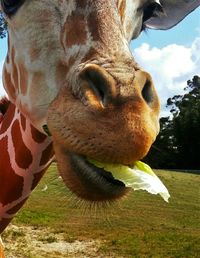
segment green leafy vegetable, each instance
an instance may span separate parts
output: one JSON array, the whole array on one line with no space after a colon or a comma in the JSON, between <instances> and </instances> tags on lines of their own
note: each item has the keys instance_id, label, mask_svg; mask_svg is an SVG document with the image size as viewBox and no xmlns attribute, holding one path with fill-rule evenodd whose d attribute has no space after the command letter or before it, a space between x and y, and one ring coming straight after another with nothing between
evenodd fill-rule
<instances>
[{"instance_id":1,"label":"green leafy vegetable","mask_svg":"<svg viewBox=\"0 0 200 258\"><path fill-rule=\"evenodd\" d=\"M88 159L89 162L96 166L100 168L102 168L106 171L111 172L114 178L121 181L125 184L126 187L130 187L134 189L135 190L145 190L152 194L160 194L163 199L164 199L167 203L170 196L168 190L148 165L140 161L136 162L133 167L125 166L126 165L110 164L102 163L98 161L92 159Z\"/></svg>"}]
</instances>

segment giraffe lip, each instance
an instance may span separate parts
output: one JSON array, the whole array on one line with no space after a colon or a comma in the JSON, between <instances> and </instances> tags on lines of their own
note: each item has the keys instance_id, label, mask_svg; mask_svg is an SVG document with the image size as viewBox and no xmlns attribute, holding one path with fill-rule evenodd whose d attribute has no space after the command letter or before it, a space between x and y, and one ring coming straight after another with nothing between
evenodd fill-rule
<instances>
[{"instance_id":1,"label":"giraffe lip","mask_svg":"<svg viewBox=\"0 0 200 258\"><path fill-rule=\"evenodd\" d=\"M125 186L121 181L115 179L110 172L108 172L103 169L97 167L89 162L85 156L77 154L68 150L65 146L54 140L54 149L58 166L59 172L66 186L76 195L82 199L93 202L97 202L110 201L114 200L119 199L128 193L130 189Z\"/></svg>"},{"instance_id":2,"label":"giraffe lip","mask_svg":"<svg viewBox=\"0 0 200 258\"><path fill-rule=\"evenodd\" d=\"M72 161L75 165L76 169L87 176L91 178L91 176L95 178L92 178L96 181L98 180L105 181L109 182L112 185L116 187L125 187L125 184L119 180L115 179L112 174L112 173L107 171L102 168L100 168L89 162L87 158L83 156L75 154L71 154L71 159Z\"/></svg>"},{"instance_id":3,"label":"giraffe lip","mask_svg":"<svg viewBox=\"0 0 200 258\"><path fill-rule=\"evenodd\" d=\"M110 172L108 172L103 169L99 168L92 164L83 156L73 153L69 153L71 166L73 168L73 172L81 183L81 187L83 187L83 192L78 192L74 191L75 194L84 199L91 201L109 201L118 199L126 195L129 190L124 184L124 183L120 181L115 179Z\"/></svg>"}]
</instances>

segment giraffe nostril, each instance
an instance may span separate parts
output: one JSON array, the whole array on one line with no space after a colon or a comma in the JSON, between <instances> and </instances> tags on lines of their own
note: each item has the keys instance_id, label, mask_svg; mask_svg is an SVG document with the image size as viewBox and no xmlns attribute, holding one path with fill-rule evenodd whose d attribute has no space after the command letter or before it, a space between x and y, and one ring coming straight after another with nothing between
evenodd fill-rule
<instances>
[{"instance_id":1,"label":"giraffe nostril","mask_svg":"<svg viewBox=\"0 0 200 258\"><path fill-rule=\"evenodd\" d=\"M154 87L153 81L149 73L146 72L141 70L137 70L135 73L134 86L136 90L136 94L138 94L140 99L145 103L153 110L159 106L159 101L158 96Z\"/></svg>"},{"instance_id":2,"label":"giraffe nostril","mask_svg":"<svg viewBox=\"0 0 200 258\"><path fill-rule=\"evenodd\" d=\"M92 65L87 65L83 70L80 75L82 79L86 82L88 86L92 91L101 103L105 106L115 97L116 93L115 85L114 80L106 71L106 70L97 65L96 65L90 64Z\"/></svg>"},{"instance_id":3,"label":"giraffe nostril","mask_svg":"<svg viewBox=\"0 0 200 258\"><path fill-rule=\"evenodd\" d=\"M147 79L147 80L144 86L143 87L142 92L142 96L145 101L148 105L152 103L154 98L154 93L152 87L152 83L151 81Z\"/></svg>"},{"instance_id":4,"label":"giraffe nostril","mask_svg":"<svg viewBox=\"0 0 200 258\"><path fill-rule=\"evenodd\" d=\"M88 70L86 71L85 72L85 78L88 82L89 86L91 87L95 94L100 100L104 105L106 103L107 87L107 83L103 77L97 72L92 70Z\"/></svg>"}]
</instances>

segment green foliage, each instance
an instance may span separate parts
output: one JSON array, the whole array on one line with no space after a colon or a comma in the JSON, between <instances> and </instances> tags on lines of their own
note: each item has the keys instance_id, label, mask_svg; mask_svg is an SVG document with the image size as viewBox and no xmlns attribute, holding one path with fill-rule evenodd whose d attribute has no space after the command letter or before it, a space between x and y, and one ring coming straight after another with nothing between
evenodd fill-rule
<instances>
[{"instance_id":1,"label":"green foliage","mask_svg":"<svg viewBox=\"0 0 200 258\"><path fill-rule=\"evenodd\" d=\"M154 168L172 168L176 167L177 154L176 147L174 145L173 124L170 118L168 117L164 117L160 119L160 132L155 142L152 146L148 154L145 158L145 162L150 165Z\"/></svg>"},{"instance_id":2,"label":"green foliage","mask_svg":"<svg viewBox=\"0 0 200 258\"><path fill-rule=\"evenodd\" d=\"M184 95L177 95L167 100L167 108L168 106L173 117L161 118L161 130L159 135L152 149L146 159L153 167L162 168L177 168L200 169L200 157L199 153L200 147L200 83L200 76L194 76L192 80L188 80Z\"/></svg>"},{"instance_id":3,"label":"green foliage","mask_svg":"<svg viewBox=\"0 0 200 258\"><path fill-rule=\"evenodd\" d=\"M6 35L6 33L7 29L5 28L7 28L5 20L3 16L2 12L0 12L0 38L4 38Z\"/></svg>"}]
</instances>

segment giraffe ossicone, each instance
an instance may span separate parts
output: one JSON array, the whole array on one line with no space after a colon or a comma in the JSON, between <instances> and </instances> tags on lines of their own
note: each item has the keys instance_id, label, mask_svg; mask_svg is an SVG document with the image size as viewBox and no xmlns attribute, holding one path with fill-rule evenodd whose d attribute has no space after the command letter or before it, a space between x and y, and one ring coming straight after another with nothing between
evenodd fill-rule
<instances>
[{"instance_id":1,"label":"giraffe ossicone","mask_svg":"<svg viewBox=\"0 0 200 258\"><path fill-rule=\"evenodd\" d=\"M159 101L150 75L141 69L135 61L129 47L130 40L136 38L144 27L159 29L171 27L179 22L189 13L200 5L200 0L189 1L153 0L42 0L21 0L15 1L1 0L1 9L5 16L8 26L8 51L3 70L3 83L9 97L10 103L6 102L0 108L0 129L0 233L4 230L14 215L21 207L39 181L43 174L54 158L55 154L61 176L69 189L81 198L92 201L100 201L115 200L126 194L128 190L121 182L114 180L111 175L89 163L87 157L108 163L131 164L145 156L159 131Z\"/></svg>"}]
</instances>

